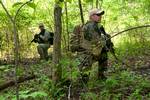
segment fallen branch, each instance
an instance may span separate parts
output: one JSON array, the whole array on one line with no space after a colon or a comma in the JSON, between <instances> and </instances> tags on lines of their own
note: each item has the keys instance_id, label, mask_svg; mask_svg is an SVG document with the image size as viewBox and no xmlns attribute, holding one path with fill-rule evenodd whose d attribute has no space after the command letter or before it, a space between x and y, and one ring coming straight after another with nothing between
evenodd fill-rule
<instances>
[{"instance_id":1,"label":"fallen branch","mask_svg":"<svg viewBox=\"0 0 150 100\"><path fill-rule=\"evenodd\" d=\"M1 85L0 86L0 91L1 91L7 88L15 85L15 80L11 80ZM34 75L30 75L32 76L22 76L18 78L17 83L21 83L28 80L31 80L37 77Z\"/></svg>"}]
</instances>

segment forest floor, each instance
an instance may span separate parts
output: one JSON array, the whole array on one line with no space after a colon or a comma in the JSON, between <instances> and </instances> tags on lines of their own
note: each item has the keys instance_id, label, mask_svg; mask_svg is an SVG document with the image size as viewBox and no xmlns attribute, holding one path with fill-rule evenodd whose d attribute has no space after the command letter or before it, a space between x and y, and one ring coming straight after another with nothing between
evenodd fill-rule
<instances>
[{"instance_id":1,"label":"forest floor","mask_svg":"<svg viewBox=\"0 0 150 100\"><path fill-rule=\"evenodd\" d=\"M128 64L129 69L137 74L142 76L143 77L148 77L149 81L150 79L150 50L147 50L143 52L142 55L128 56L124 59L124 63ZM22 69L18 72L19 76L25 76L32 75L38 73L39 75L39 73L47 75L48 75L50 78L52 74L51 73L50 62L43 63L42 61L39 61L39 58L34 58L30 59L22 59L22 60L19 64L19 69ZM1 61L0 70L0 86L5 83L13 79L11 78L14 77L14 66L12 62L5 62ZM107 77L111 76L112 72L114 73L118 73L114 71L116 70L112 68L112 64L114 64L114 58L113 60L109 59L109 64L108 69L111 69L111 71L106 73ZM77 88L78 90L76 92L80 93L86 91L85 89ZM122 65L123 69L126 69L127 67L128 66ZM89 91L95 91L95 89L94 88ZM79 98L77 94L75 98ZM97 89L96 87L96 91L100 91Z\"/></svg>"}]
</instances>

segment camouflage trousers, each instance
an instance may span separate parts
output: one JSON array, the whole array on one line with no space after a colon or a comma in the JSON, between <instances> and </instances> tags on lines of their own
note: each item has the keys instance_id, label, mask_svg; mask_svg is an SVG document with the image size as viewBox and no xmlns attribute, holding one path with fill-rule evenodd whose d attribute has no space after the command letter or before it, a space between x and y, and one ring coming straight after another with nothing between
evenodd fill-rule
<instances>
[{"instance_id":1,"label":"camouflage trousers","mask_svg":"<svg viewBox=\"0 0 150 100\"><path fill-rule=\"evenodd\" d=\"M78 52L77 57L77 58L79 61L80 62L78 66L80 71L80 72L84 73L88 72L91 68L93 63L97 61L98 61L98 77L104 76L103 75L104 71L108 70L107 69L107 64L108 56L106 51L104 50L103 49L100 56L95 56L91 54L90 53L85 51L81 52Z\"/></svg>"},{"instance_id":2,"label":"camouflage trousers","mask_svg":"<svg viewBox=\"0 0 150 100\"><path fill-rule=\"evenodd\" d=\"M48 60L48 49L50 46L50 44L46 44L42 43L38 45L37 48L38 52L40 56L40 59L47 60Z\"/></svg>"}]
</instances>

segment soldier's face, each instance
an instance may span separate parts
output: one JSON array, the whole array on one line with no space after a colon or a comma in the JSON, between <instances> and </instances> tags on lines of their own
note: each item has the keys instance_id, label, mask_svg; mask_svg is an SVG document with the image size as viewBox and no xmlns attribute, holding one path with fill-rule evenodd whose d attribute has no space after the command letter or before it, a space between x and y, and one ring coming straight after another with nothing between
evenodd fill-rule
<instances>
[{"instance_id":1,"label":"soldier's face","mask_svg":"<svg viewBox=\"0 0 150 100\"><path fill-rule=\"evenodd\" d=\"M100 15L95 15L95 21L97 22L101 22L101 20L102 16Z\"/></svg>"},{"instance_id":2,"label":"soldier's face","mask_svg":"<svg viewBox=\"0 0 150 100\"><path fill-rule=\"evenodd\" d=\"M100 15L94 14L96 15L92 15L94 16L94 21L97 22L101 22L101 20L102 16Z\"/></svg>"}]
</instances>

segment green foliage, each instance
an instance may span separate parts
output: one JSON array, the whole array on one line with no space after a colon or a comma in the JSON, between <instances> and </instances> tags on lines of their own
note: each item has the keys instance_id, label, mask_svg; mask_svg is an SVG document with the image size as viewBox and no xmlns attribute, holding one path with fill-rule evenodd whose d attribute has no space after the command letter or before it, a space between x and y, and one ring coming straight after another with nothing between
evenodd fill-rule
<instances>
[{"instance_id":1,"label":"green foliage","mask_svg":"<svg viewBox=\"0 0 150 100\"><path fill-rule=\"evenodd\" d=\"M148 35L149 37L148 33L147 35L146 35L144 31L140 31L142 32L141 34L143 34L139 37L140 34L132 32L132 31L128 33L128 34L120 36L117 37L118 40L115 42L116 49L116 53L119 55L122 55L122 57L127 56L144 55L142 54L146 51L143 49L146 49L150 47L149 45L149 41L148 38L145 37Z\"/></svg>"},{"instance_id":2,"label":"green foliage","mask_svg":"<svg viewBox=\"0 0 150 100\"><path fill-rule=\"evenodd\" d=\"M84 100L98 100L98 98L97 94L90 92L86 92L88 93L81 93L81 99Z\"/></svg>"},{"instance_id":3,"label":"green foliage","mask_svg":"<svg viewBox=\"0 0 150 100\"><path fill-rule=\"evenodd\" d=\"M120 93L111 93L107 90L102 90L104 91L101 91L99 98L99 99L104 100L110 100L108 99L115 100L121 100L122 94Z\"/></svg>"},{"instance_id":4,"label":"green foliage","mask_svg":"<svg viewBox=\"0 0 150 100\"><path fill-rule=\"evenodd\" d=\"M71 59L68 57L63 57L63 58L60 63L61 66L63 71L62 73L62 77L63 79L66 78L64 79L68 78L73 80L73 81L77 80L77 79L79 75L79 71L77 65L78 67L78 63L77 60Z\"/></svg>"},{"instance_id":5,"label":"green foliage","mask_svg":"<svg viewBox=\"0 0 150 100\"><path fill-rule=\"evenodd\" d=\"M142 96L141 91L142 93L143 89L147 89L143 87L145 86L149 86L147 88L150 88L150 85L148 85L147 79L146 81L143 77L135 75L135 74L129 71L124 71L119 73L118 73L115 75L114 73L115 77L114 76L107 80L106 82L106 87L111 87L110 88L106 88L110 91L110 94L112 90L112 92L115 91L119 91L116 93L124 93L124 91L128 91L127 90L131 92L131 95L129 97L133 99L133 97L135 97L134 100L135 98L139 100L140 100L140 99ZM111 86L113 85L109 86L111 85L107 83L110 82L108 83L112 83L114 84L115 88L112 88ZM117 82L114 82L114 80L116 80L117 78ZM113 82L111 81L109 82L108 80L113 80ZM141 84L145 84L144 86ZM120 88L119 90L117 89ZM123 95L125 94L120 94Z\"/></svg>"},{"instance_id":6,"label":"green foliage","mask_svg":"<svg viewBox=\"0 0 150 100\"><path fill-rule=\"evenodd\" d=\"M27 5L35 10L37 6L36 5L35 3L30 3L32 2L28 3Z\"/></svg>"},{"instance_id":7,"label":"green foliage","mask_svg":"<svg viewBox=\"0 0 150 100\"><path fill-rule=\"evenodd\" d=\"M71 0L64 0L67 2L71 3L73 1Z\"/></svg>"},{"instance_id":8,"label":"green foliage","mask_svg":"<svg viewBox=\"0 0 150 100\"><path fill-rule=\"evenodd\" d=\"M129 100L134 100L132 99L141 100L142 99L142 95L140 95L140 91L142 91L140 89L136 89L131 95L129 98Z\"/></svg>"},{"instance_id":9,"label":"green foliage","mask_svg":"<svg viewBox=\"0 0 150 100\"><path fill-rule=\"evenodd\" d=\"M5 100L5 97L4 96L0 96L0 100ZM0 0L0 2L1 2L1 1Z\"/></svg>"},{"instance_id":10,"label":"green foliage","mask_svg":"<svg viewBox=\"0 0 150 100\"><path fill-rule=\"evenodd\" d=\"M23 2L17 2L13 4L12 7L14 7L19 6L23 4Z\"/></svg>"},{"instance_id":11,"label":"green foliage","mask_svg":"<svg viewBox=\"0 0 150 100\"><path fill-rule=\"evenodd\" d=\"M32 2L28 2L27 5L35 10L36 8L36 4ZM17 7L17 9L19 5L19 7L24 4L24 2L17 2L13 4L12 7Z\"/></svg>"},{"instance_id":12,"label":"green foliage","mask_svg":"<svg viewBox=\"0 0 150 100\"><path fill-rule=\"evenodd\" d=\"M45 90L47 94L48 92L49 98L58 98L56 99L63 97L64 95L64 88L59 86L60 83L61 85L61 82L59 82L55 84L54 85L53 81L46 76L44 75L43 74L39 80L41 82L40 87L41 85L41 90L42 88L44 92Z\"/></svg>"},{"instance_id":13,"label":"green foliage","mask_svg":"<svg viewBox=\"0 0 150 100\"><path fill-rule=\"evenodd\" d=\"M45 97L47 97L48 94L43 91L38 91L30 93L30 91L28 90L24 91L20 91L20 99L41 99ZM12 99L12 100L16 100L16 97L15 97L13 98Z\"/></svg>"},{"instance_id":14,"label":"green foliage","mask_svg":"<svg viewBox=\"0 0 150 100\"><path fill-rule=\"evenodd\" d=\"M62 8L64 4L63 5L64 0L55 0L55 4L60 7Z\"/></svg>"},{"instance_id":15,"label":"green foliage","mask_svg":"<svg viewBox=\"0 0 150 100\"><path fill-rule=\"evenodd\" d=\"M118 80L112 78L108 78L110 79L107 79L105 85L106 83L106 88L111 89L113 89L114 87L114 90L116 86L117 87L119 85Z\"/></svg>"},{"instance_id":16,"label":"green foliage","mask_svg":"<svg viewBox=\"0 0 150 100\"><path fill-rule=\"evenodd\" d=\"M12 65L1 65L0 67L0 71L4 71L5 72L9 71L12 67L15 67Z\"/></svg>"},{"instance_id":17,"label":"green foliage","mask_svg":"<svg viewBox=\"0 0 150 100\"><path fill-rule=\"evenodd\" d=\"M87 2L85 3L93 2L95 0L84 0Z\"/></svg>"}]
</instances>

